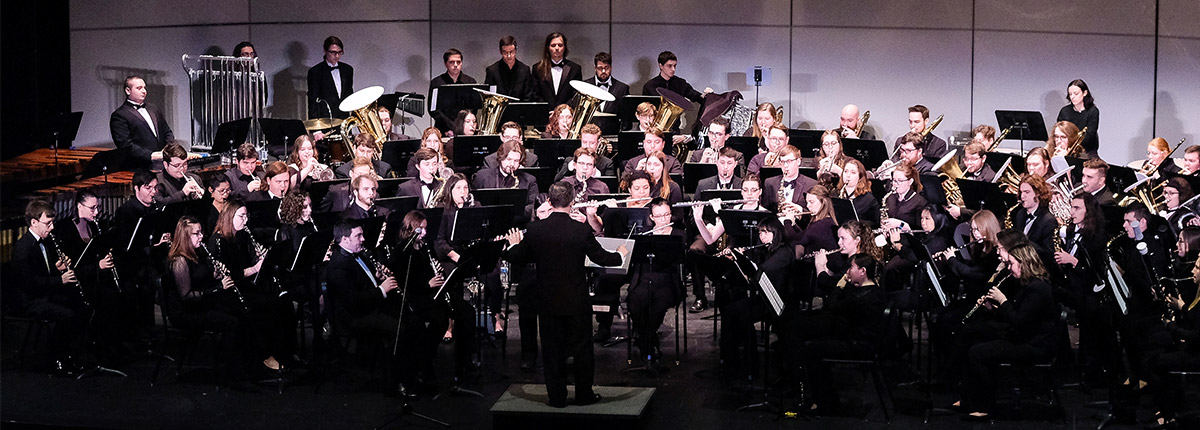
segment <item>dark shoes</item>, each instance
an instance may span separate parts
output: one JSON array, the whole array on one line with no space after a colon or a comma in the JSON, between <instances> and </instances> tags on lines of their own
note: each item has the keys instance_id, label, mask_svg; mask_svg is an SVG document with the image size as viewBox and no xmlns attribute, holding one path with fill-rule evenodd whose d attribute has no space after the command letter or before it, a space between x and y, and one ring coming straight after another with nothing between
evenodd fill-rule
<instances>
[{"instance_id":1,"label":"dark shoes","mask_svg":"<svg viewBox=\"0 0 1200 430\"><path fill-rule=\"evenodd\" d=\"M699 313L704 311L708 309L708 305L704 301L698 300L688 309L689 313Z\"/></svg>"},{"instance_id":2,"label":"dark shoes","mask_svg":"<svg viewBox=\"0 0 1200 430\"><path fill-rule=\"evenodd\" d=\"M593 393L589 396L577 396L573 404L579 406L585 406L597 403L602 399L601 395L597 393Z\"/></svg>"}]
</instances>

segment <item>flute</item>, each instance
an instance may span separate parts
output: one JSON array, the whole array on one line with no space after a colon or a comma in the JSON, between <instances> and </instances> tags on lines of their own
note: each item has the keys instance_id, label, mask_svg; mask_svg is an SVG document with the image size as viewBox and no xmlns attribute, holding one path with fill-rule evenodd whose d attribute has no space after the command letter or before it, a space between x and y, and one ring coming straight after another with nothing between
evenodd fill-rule
<instances>
[{"instance_id":1,"label":"flute","mask_svg":"<svg viewBox=\"0 0 1200 430\"><path fill-rule=\"evenodd\" d=\"M590 201L582 203L574 204L571 208L575 208L596 207L601 206L611 202L615 204L635 202L636 201L652 200L654 197L644 197L642 198L630 198L618 200L598 200Z\"/></svg>"},{"instance_id":2,"label":"flute","mask_svg":"<svg viewBox=\"0 0 1200 430\"><path fill-rule=\"evenodd\" d=\"M685 207L706 206L714 201L699 201L682 202L673 204L672 208ZM715 199L717 204L722 205L745 204L751 203L757 201L756 199L749 199L731 200Z\"/></svg>"},{"instance_id":3,"label":"flute","mask_svg":"<svg viewBox=\"0 0 1200 430\"><path fill-rule=\"evenodd\" d=\"M814 257L820 253L827 251L827 254L841 253L843 251L842 247L834 250L819 250L808 253L799 258L799 260L809 259L816 258Z\"/></svg>"},{"instance_id":4,"label":"flute","mask_svg":"<svg viewBox=\"0 0 1200 430\"><path fill-rule=\"evenodd\" d=\"M762 247L769 245L769 243L764 243L760 244L751 246L735 247L726 248L713 255L716 256L726 256L730 255L734 252L741 254L748 250L754 249Z\"/></svg>"}]
</instances>

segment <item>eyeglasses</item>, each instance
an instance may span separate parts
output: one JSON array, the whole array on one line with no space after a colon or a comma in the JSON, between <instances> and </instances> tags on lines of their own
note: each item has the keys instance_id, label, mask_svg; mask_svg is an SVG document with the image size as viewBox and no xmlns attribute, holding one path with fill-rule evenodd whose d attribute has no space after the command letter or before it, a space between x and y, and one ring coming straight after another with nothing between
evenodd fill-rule
<instances>
[{"instance_id":1,"label":"eyeglasses","mask_svg":"<svg viewBox=\"0 0 1200 430\"><path fill-rule=\"evenodd\" d=\"M230 194L232 190L230 189L232 188L220 188L213 190L212 194Z\"/></svg>"},{"instance_id":2,"label":"eyeglasses","mask_svg":"<svg viewBox=\"0 0 1200 430\"><path fill-rule=\"evenodd\" d=\"M669 213L659 214L652 214L651 217L654 218L666 218L671 216L671 213L667 212Z\"/></svg>"},{"instance_id":3,"label":"eyeglasses","mask_svg":"<svg viewBox=\"0 0 1200 430\"><path fill-rule=\"evenodd\" d=\"M919 150L916 148L901 148L900 151L904 153L909 153L916 152Z\"/></svg>"},{"instance_id":4,"label":"eyeglasses","mask_svg":"<svg viewBox=\"0 0 1200 430\"><path fill-rule=\"evenodd\" d=\"M799 160L798 158L783 158L779 159L780 164L781 163L788 163L795 162Z\"/></svg>"},{"instance_id":5,"label":"eyeglasses","mask_svg":"<svg viewBox=\"0 0 1200 430\"><path fill-rule=\"evenodd\" d=\"M91 206L83 204L80 204L81 207L90 211L94 211L98 208L98 204L96 205L91 205Z\"/></svg>"},{"instance_id":6,"label":"eyeglasses","mask_svg":"<svg viewBox=\"0 0 1200 430\"><path fill-rule=\"evenodd\" d=\"M583 166L590 167L594 165L594 163L590 162L576 162L575 164L578 166Z\"/></svg>"},{"instance_id":7,"label":"eyeglasses","mask_svg":"<svg viewBox=\"0 0 1200 430\"><path fill-rule=\"evenodd\" d=\"M168 166L178 169L187 167L187 161L186 160L176 163L168 163Z\"/></svg>"}]
</instances>

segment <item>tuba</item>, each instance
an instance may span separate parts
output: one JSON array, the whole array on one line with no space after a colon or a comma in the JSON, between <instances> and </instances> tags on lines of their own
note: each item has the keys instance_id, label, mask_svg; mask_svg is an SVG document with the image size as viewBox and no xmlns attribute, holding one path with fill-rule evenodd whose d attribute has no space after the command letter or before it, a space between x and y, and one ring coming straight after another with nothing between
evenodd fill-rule
<instances>
[{"instance_id":1,"label":"tuba","mask_svg":"<svg viewBox=\"0 0 1200 430\"><path fill-rule=\"evenodd\" d=\"M498 134L500 123L503 113L509 102L514 101L518 101L519 99L501 94L476 88L475 91L479 92L483 101L483 105L479 112L476 124L477 124L478 134L489 135Z\"/></svg>"},{"instance_id":2,"label":"tuba","mask_svg":"<svg viewBox=\"0 0 1200 430\"><path fill-rule=\"evenodd\" d=\"M341 123L341 134L346 138L345 143L348 155L354 153L349 136L349 130L351 126L356 125L361 133L366 133L372 136L377 148L373 157L376 160L380 159L383 151L383 144L387 139L389 130L384 130L377 110L378 106L376 102L385 90L382 86L371 86L355 92L349 96L339 104L339 110L351 114L348 118Z\"/></svg>"},{"instance_id":3,"label":"tuba","mask_svg":"<svg viewBox=\"0 0 1200 430\"><path fill-rule=\"evenodd\" d=\"M956 180L963 177L963 170L958 163L957 150L951 150L934 166L933 170L940 170L939 176L943 176L942 186L948 203L961 207L965 205L961 191Z\"/></svg>"},{"instance_id":4,"label":"tuba","mask_svg":"<svg viewBox=\"0 0 1200 430\"><path fill-rule=\"evenodd\" d=\"M573 139L577 139L580 137L582 128L591 121L592 116L595 114L602 102L615 102L615 97L607 91L597 86L578 80L571 80L570 85L579 93L579 100L577 105L573 109L573 122L569 130L568 138Z\"/></svg>"},{"instance_id":5,"label":"tuba","mask_svg":"<svg viewBox=\"0 0 1200 430\"><path fill-rule=\"evenodd\" d=\"M660 104L653 118L653 126L665 132L670 130L680 118L684 111L695 106L688 100L679 94L665 88L658 88L657 91L660 96ZM681 144L679 145L674 145L674 156L679 159L685 159L686 146Z\"/></svg>"}]
</instances>

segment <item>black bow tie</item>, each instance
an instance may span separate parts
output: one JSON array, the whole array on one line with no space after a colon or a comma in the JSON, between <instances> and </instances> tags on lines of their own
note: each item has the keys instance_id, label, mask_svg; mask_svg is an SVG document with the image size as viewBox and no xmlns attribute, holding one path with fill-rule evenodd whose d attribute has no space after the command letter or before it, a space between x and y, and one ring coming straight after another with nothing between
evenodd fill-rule
<instances>
[{"instance_id":1,"label":"black bow tie","mask_svg":"<svg viewBox=\"0 0 1200 430\"><path fill-rule=\"evenodd\" d=\"M560 63L552 63L552 68L563 68L564 66L562 62L558 62Z\"/></svg>"},{"instance_id":2,"label":"black bow tie","mask_svg":"<svg viewBox=\"0 0 1200 430\"><path fill-rule=\"evenodd\" d=\"M437 182L422 182L422 185L426 188L432 189L435 187L435 183Z\"/></svg>"},{"instance_id":3,"label":"black bow tie","mask_svg":"<svg viewBox=\"0 0 1200 430\"><path fill-rule=\"evenodd\" d=\"M340 63L339 65L329 66L330 70L338 70L340 66Z\"/></svg>"},{"instance_id":4,"label":"black bow tie","mask_svg":"<svg viewBox=\"0 0 1200 430\"><path fill-rule=\"evenodd\" d=\"M782 181L781 184L781 188L793 188L794 190L795 184L795 180L790 180L792 181Z\"/></svg>"},{"instance_id":5,"label":"black bow tie","mask_svg":"<svg viewBox=\"0 0 1200 430\"><path fill-rule=\"evenodd\" d=\"M145 108L145 106L144 104L140 104L129 101L129 105L133 107L136 110Z\"/></svg>"},{"instance_id":6,"label":"black bow tie","mask_svg":"<svg viewBox=\"0 0 1200 430\"><path fill-rule=\"evenodd\" d=\"M598 83L598 86L602 88L606 88L606 89L610 87L610 83L608 82L600 82L602 83Z\"/></svg>"}]
</instances>

